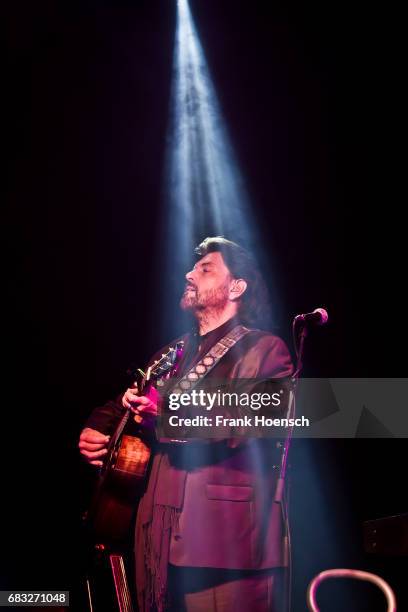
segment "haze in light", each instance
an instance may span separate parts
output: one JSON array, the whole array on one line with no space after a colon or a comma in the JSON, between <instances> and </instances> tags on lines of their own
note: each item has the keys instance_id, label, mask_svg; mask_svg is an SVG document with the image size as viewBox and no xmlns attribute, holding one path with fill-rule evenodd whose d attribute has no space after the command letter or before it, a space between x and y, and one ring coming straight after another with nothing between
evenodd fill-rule
<instances>
[{"instance_id":1,"label":"haze in light","mask_svg":"<svg viewBox=\"0 0 408 612\"><path fill-rule=\"evenodd\" d=\"M203 50L195 27L187 0L177 0L177 22L173 66L170 117L167 141L164 193L164 224L166 241L174 247L169 254L175 272L179 270L183 279L188 266L194 246L207 235L223 235L255 251L254 247L259 244L251 214L247 193L228 134ZM178 281L169 288L171 297L172 290L181 291Z\"/></svg>"}]
</instances>

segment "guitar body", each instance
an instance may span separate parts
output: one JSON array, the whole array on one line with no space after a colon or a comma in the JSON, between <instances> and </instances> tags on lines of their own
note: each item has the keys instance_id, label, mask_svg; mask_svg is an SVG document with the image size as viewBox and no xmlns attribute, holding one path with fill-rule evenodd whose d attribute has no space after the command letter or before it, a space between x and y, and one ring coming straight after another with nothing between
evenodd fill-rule
<instances>
[{"instance_id":1,"label":"guitar body","mask_svg":"<svg viewBox=\"0 0 408 612\"><path fill-rule=\"evenodd\" d=\"M151 452L152 442L135 435L125 434L121 436L117 451L115 451L115 462L100 475L93 500L87 516L88 525L91 537L95 544L100 545L109 550L122 551L128 547L130 532L139 500L144 490Z\"/></svg>"}]
</instances>

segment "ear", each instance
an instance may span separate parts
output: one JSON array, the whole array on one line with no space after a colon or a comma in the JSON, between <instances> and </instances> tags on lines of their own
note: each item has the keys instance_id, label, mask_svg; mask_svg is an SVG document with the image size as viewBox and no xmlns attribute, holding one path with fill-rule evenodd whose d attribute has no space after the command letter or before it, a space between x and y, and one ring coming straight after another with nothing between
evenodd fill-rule
<instances>
[{"instance_id":1,"label":"ear","mask_svg":"<svg viewBox=\"0 0 408 612\"><path fill-rule=\"evenodd\" d=\"M245 291L247 287L247 282L243 279L233 279L230 289L230 299L234 301L238 299L242 296Z\"/></svg>"}]
</instances>

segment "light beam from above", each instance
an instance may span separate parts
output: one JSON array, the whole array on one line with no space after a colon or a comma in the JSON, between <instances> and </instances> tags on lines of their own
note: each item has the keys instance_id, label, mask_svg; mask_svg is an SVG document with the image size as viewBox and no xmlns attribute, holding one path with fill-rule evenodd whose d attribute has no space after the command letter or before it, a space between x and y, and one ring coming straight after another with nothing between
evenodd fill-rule
<instances>
[{"instance_id":1,"label":"light beam from above","mask_svg":"<svg viewBox=\"0 0 408 612\"><path fill-rule=\"evenodd\" d=\"M208 235L222 235L240 244L259 256L259 242L246 188L231 143L205 57L193 20L187 0L177 0L177 19L170 105L170 116L166 147L163 224L162 236L166 239L173 270L180 271L181 283L172 283L166 294L177 302L176 291L180 293L185 273L191 260L194 246Z\"/></svg>"}]
</instances>

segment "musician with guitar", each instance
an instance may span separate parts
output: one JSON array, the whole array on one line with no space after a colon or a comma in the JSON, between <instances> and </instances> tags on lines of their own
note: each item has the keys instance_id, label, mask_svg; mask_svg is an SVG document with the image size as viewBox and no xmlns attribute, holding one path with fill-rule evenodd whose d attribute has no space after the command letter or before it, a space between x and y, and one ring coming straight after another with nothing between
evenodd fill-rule
<instances>
[{"instance_id":1,"label":"musician with guitar","mask_svg":"<svg viewBox=\"0 0 408 612\"><path fill-rule=\"evenodd\" d=\"M276 439L216 439L208 442L154 437L154 422L160 408L160 394L151 380L174 378L176 388L189 389L202 379L261 379L290 377L292 370L290 355L283 341L270 333L251 327L263 314L267 305L265 285L252 257L238 245L221 237L206 238L196 249L198 260L192 270L186 274L186 286L180 304L182 309L191 311L197 322L197 331L186 334L159 353L143 374L142 382L129 388L119 402L111 402L93 412L80 436L79 447L85 459L103 471L107 457L114 457L114 465L128 466L153 451L146 490L138 507L135 546L138 606L141 612L169 610L195 612L228 611L274 612L281 610L277 598L281 569L285 565L281 508L274 501L277 476L275 468L279 460ZM131 453L121 460L122 451L117 444L118 422L130 418L139 430L138 443L130 442Z\"/></svg>"}]
</instances>

